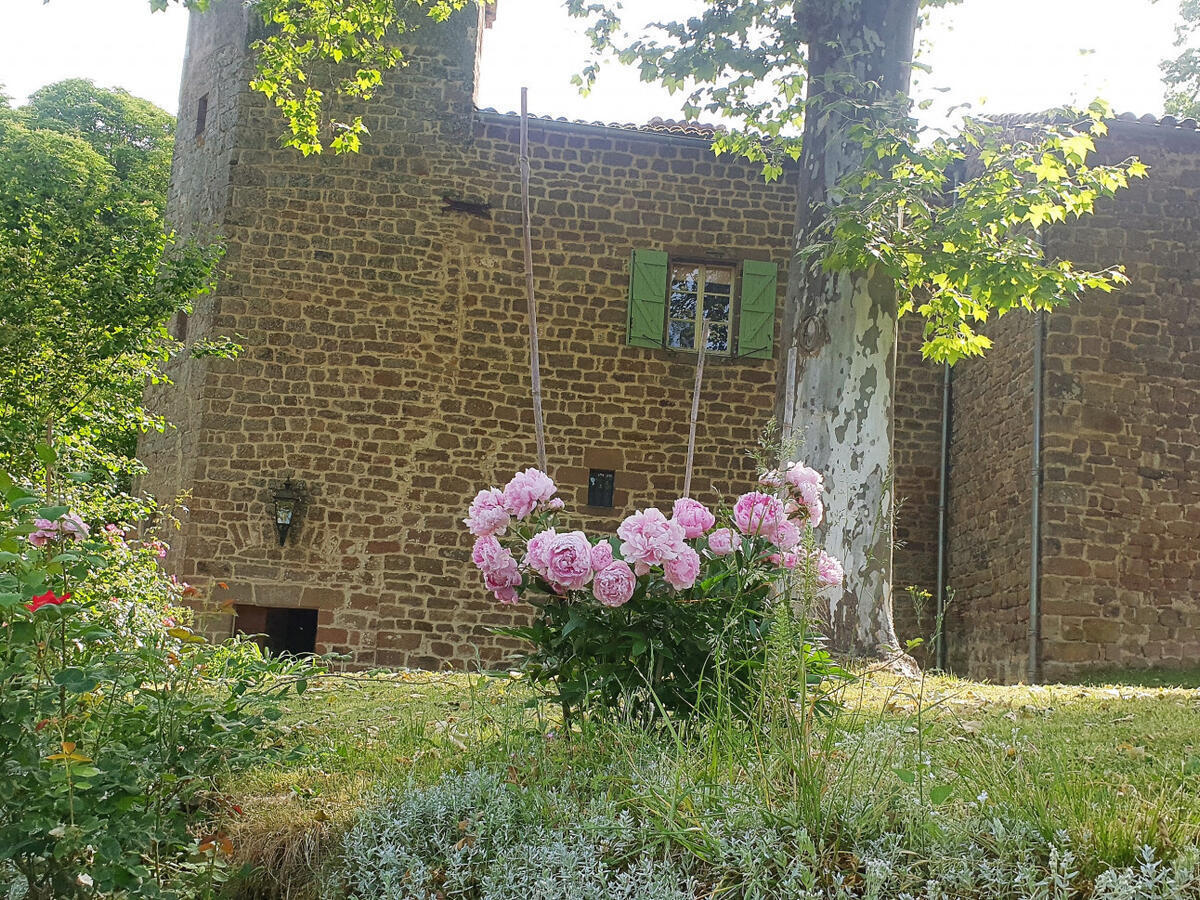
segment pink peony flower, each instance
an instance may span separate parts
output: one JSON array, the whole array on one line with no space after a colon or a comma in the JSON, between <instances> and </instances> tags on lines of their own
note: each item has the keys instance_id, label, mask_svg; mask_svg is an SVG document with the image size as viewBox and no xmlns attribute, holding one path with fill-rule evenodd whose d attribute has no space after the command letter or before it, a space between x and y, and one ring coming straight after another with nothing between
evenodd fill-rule
<instances>
[{"instance_id":1,"label":"pink peony flower","mask_svg":"<svg viewBox=\"0 0 1200 900\"><path fill-rule=\"evenodd\" d=\"M686 549L683 527L676 522L669 520L658 509L644 509L626 518L618 528L617 535L623 540L620 549L623 559L634 562L634 572L639 575L645 574L651 566L657 566L677 557Z\"/></svg>"},{"instance_id":2,"label":"pink peony flower","mask_svg":"<svg viewBox=\"0 0 1200 900\"><path fill-rule=\"evenodd\" d=\"M503 554L508 553L494 536L486 535L478 538L474 543L472 551L472 560L479 569L485 572L497 568Z\"/></svg>"},{"instance_id":3,"label":"pink peony flower","mask_svg":"<svg viewBox=\"0 0 1200 900\"><path fill-rule=\"evenodd\" d=\"M841 562L823 550L818 550L816 558L816 572L818 584L831 587L840 586L844 580L844 570Z\"/></svg>"},{"instance_id":4,"label":"pink peony flower","mask_svg":"<svg viewBox=\"0 0 1200 900\"><path fill-rule=\"evenodd\" d=\"M520 520L528 517L538 505L550 502L557 490L553 482L546 474L535 468L529 468L522 472L518 472L505 487L503 494L505 509Z\"/></svg>"},{"instance_id":5,"label":"pink peony flower","mask_svg":"<svg viewBox=\"0 0 1200 900\"><path fill-rule=\"evenodd\" d=\"M524 562L527 567L545 577L549 563L549 553L550 547L557 533L554 529L547 529L535 535L528 543Z\"/></svg>"},{"instance_id":6,"label":"pink peony flower","mask_svg":"<svg viewBox=\"0 0 1200 900\"><path fill-rule=\"evenodd\" d=\"M789 486L797 490L806 485L810 485L816 488L819 493L824 488L823 475L799 462L789 464L784 473L784 479Z\"/></svg>"},{"instance_id":7,"label":"pink peony flower","mask_svg":"<svg viewBox=\"0 0 1200 900\"><path fill-rule=\"evenodd\" d=\"M560 498L555 497L547 503L547 509L551 511L559 511L563 509L565 505L564 501Z\"/></svg>"},{"instance_id":8,"label":"pink peony flower","mask_svg":"<svg viewBox=\"0 0 1200 900\"><path fill-rule=\"evenodd\" d=\"M800 486L797 490L806 513L808 522L813 527L819 527L823 519L824 510L819 487L807 483Z\"/></svg>"},{"instance_id":9,"label":"pink peony flower","mask_svg":"<svg viewBox=\"0 0 1200 900\"><path fill-rule=\"evenodd\" d=\"M470 505L468 518L463 520L472 535L479 537L500 534L504 534L510 521L510 515L505 506L505 495L499 489L489 488L478 493Z\"/></svg>"},{"instance_id":10,"label":"pink peony flower","mask_svg":"<svg viewBox=\"0 0 1200 900\"><path fill-rule=\"evenodd\" d=\"M741 541L740 535L728 528L719 528L708 535L708 545L710 550L715 556L722 557L732 554L739 548Z\"/></svg>"},{"instance_id":11,"label":"pink peony flower","mask_svg":"<svg viewBox=\"0 0 1200 900\"><path fill-rule=\"evenodd\" d=\"M715 524L715 516L704 505L693 499L687 498L680 498L674 502L672 519L683 527L686 539L693 539L701 536Z\"/></svg>"},{"instance_id":12,"label":"pink peony flower","mask_svg":"<svg viewBox=\"0 0 1200 900\"><path fill-rule=\"evenodd\" d=\"M636 585L636 579L633 572L625 562L617 560L612 562L604 568L596 572L593 583L593 594L600 603L609 607L619 607L628 602L633 595Z\"/></svg>"},{"instance_id":13,"label":"pink peony flower","mask_svg":"<svg viewBox=\"0 0 1200 900\"><path fill-rule=\"evenodd\" d=\"M585 534L579 531L556 535L548 547L546 579L562 590L577 590L583 588L591 579L593 574L590 560L592 548Z\"/></svg>"},{"instance_id":14,"label":"pink peony flower","mask_svg":"<svg viewBox=\"0 0 1200 900\"><path fill-rule=\"evenodd\" d=\"M515 559L507 549L501 548L500 553L489 561L492 567L483 572L485 587L490 590L501 603L514 604L518 601L518 595L516 589L523 581Z\"/></svg>"},{"instance_id":15,"label":"pink peony flower","mask_svg":"<svg viewBox=\"0 0 1200 900\"><path fill-rule=\"evenodd\" d=\"M775 544L783 551L787 552L792 550L800 543L801 537L801 533L799 529L793 521L789 519L785 519L777 529L772 539Z\"/></svg>"},{"instance_id":16,"label":"pink peony flower","mask_svg":"<svg viewBox=\"0 0 1200 900\"><path fill-rule=\"evenodd\" d=\"M739 497L734 508L734 520L739 530L748 535L761 535L771 539L786 517L783 504L775 497L759 492L749 492Z\"/></svg>"},{"instance_id":17,"label":"pink peony flower","mask_svg":"<svg viewBox=\"0 0 1200 900\"><path fill-rule=\"evenodd\" d=\"M663 567L666 580L677 590L686 590L694 585L700 570L701 561L698 553L690 547L685 547L682 553L673 559L666 561Z\"/></svg>"},{"instance_id":18,"label":"pink peony flower","mask_svg":"<svg viewBox=\"0 0 1200 900\"><path fill-rule=\"evenodd\" d=\"M603 540L591 548L590 559L591 565L594 571L598 572L605 568L613 562L614 558L612 547L608 540Z\"/></svg>"},{"instance_id":19,"label":"pink peony flower","mask_svg":"<svg viewBox=\"0 0 1200 900\"><path fill-rule=\"evenodd\" d=\"M783 480L779 472L775 470L769 470L760 475L758 480L760 485L770 488L778 488L782 486Z\"/></svg>"}]
</instances>

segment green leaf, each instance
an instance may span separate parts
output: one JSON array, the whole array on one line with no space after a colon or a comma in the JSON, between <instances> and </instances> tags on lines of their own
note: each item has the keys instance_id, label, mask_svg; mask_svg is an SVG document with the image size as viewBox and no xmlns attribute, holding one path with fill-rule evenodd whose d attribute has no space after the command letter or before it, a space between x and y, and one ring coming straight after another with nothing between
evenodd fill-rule
<instances>
[{"instance_id":1,"label":"green leaf","mask_svg":"<svg viewBox=\"0 0 1200 900\"><path fill-rule=\"evenodd\" d=\"M952 785L944 784L932 786L929 793L930 801L935 805L939 805L943 803L951 797L953 793Z\"/></svg>"},{"instance_id":2,"label":"green leaf","mask_svg":"<svg viewBox=\"0 0 1200 900\"><path fill-rule=\"evenodd\" d=\"M907 784L915 784L916 780L916 774L911 771L899 768L894 768L893 770L897 777L903 782Z\"/></svg>"}]
</instances>

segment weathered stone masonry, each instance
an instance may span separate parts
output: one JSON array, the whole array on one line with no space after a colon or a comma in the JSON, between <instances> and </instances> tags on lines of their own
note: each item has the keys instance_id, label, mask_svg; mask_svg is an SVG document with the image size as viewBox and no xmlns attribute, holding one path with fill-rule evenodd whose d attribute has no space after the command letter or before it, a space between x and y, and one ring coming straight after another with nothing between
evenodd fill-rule
<instances>
[{"instance_id":1,"label":"weathered stone masonry","mask_svg":"<svg viewBox=\"0 0 1200 900\"><path fill-rule=\"evenodd\" d=\"M517 119L474 108L479 22L463 18L420 30L420 45L368 109L369 141L360 155L306 160L277 146L275 112L247 89L247 22L240 4L224 3L191 23L169 213L180 230L222 234L227 246L219 287L185 324L188 339L235 334L247 349L236 361L176 361L173 389L152 388L149 397L180 428L142 443L151 471L145 486L162 498L191 493L170 563L214 603L317 610L317 649L344 652L358 665L458 665L501 658L508 647L489 630L522 614L494 604L468 562L470 541L459 520L478 486L502 482L534 459L520 229ZM1190 235L1164 224L1158 202L1194 203L1194 188L1183 180L1170 201L1135 192L1091 227L1063 229L1063 248L1107 262L1128 254L1134 290L1050 317L1047 341L1043 653L1047 675L1105 662L1179 664L1196 642L1195 528L1196 312L1194 285L1168 273ZM644 131L537 119L531 123L534 244L550 469L581 528L610 532L630 508L669 504L682 488L694 355L625 343L630 256L635 249L664 250L677 260L788 262L795 188L791 173L769 186L748 163L712 156L704 130L662 127ZM949 583L959 591L949 630L950 659L960 671L1015 679L1023 674L1027 617L1031 399L1029 317L1015 314L999 323L994 352L956 371ZM898 356L895 462L897 517L897 620L902 639L921 632L901 594L908 583L932 590L935 578L942 371L919 359L920 323L905 321ZM743 491L754 473L746 453L772 411L777 360L709 357L692 493L711 503ZM279 548L270 519L270 490L287 474L306 483L311 497L287 547ZM1143 229L1159 229L1142 263L1121 232L1126 204L1144 203ZM614 509L586 508L588 469L616 471ZM1109 413L1126 385L1152 395L1122 407L1120 422L1096 431L1098 410ZM446 209L446 197L491 205L490 218ZM1172 359L1138 356L1147 339L1174 342ZM1101 336L1101 322L1124 321L1129 297L1143 297L1134 319ZM206 126L193 141L193 113L207 96ZM1109 560L1107 548L1129 539L1140 549ZM1113 582L1111 565L1134 567ZM1139 408L1161 417L1145 425ZM1158 304L1167 284L1176 299Z\"/></svg>"}]
</instances>

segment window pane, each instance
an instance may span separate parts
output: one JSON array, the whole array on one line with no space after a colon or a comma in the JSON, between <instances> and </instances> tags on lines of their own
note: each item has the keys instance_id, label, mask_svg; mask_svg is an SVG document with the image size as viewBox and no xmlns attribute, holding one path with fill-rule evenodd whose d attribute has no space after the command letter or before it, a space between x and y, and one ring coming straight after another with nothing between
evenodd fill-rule
<instances>
[{"instance_id":1,"label":"window pane","mask_svg":"<svg viewBox=\"0 0 1200 900\"><path fill-rule=\"evenodd\" d=\"M721 353L727 353L729 348L728 345L728 325L712 325L709 330L708 339L706 346L706 350L710 352Z\"/></svg>"},{"instance_id":2,"label":"window pane","mask_svg":"<svg viewBox=\"0 0 1200 900\"><path fill-rule=\"evenodd\" d=\"M706 292L704 300L704 320L709 321L716 321L727 322L730 317L729 312L730 304L729 295L714 295L710 292Z\"/></svg>"},{"instance_id":3,"label":"window pane","mask_svg":"<svg viewBox=\"0 0 1200 900\"><path fill-rule=\"evenodd\" d=\"M672 267L672 291L696 292L698 288L700 271L698 266L685 264Z\"/></svg>"},{"instance_id":4,"label":"window pane","mask_svg":"<svg viewBox=\"0 0 1200 900\"><path fill-rule=\"evenodd\" d=\"M695 322L686 322L670 321L668 331L668 345L673 348L690 349L695 348Z\"/></svg>"},{"instance_id":5,"label":"window pane","mask_svg":"<svg viewBox=\"0 0 1200 900\"><path fill-rule=\"evenodd\" d=\"M670 296L670 305L669 318L690 319L695 317L697 299L696 295L673 290Z\"/></svg>"},{"instance_id":6,"label":"window pane","mask_svg":"<svg viewBox=\"0 0 1200 900\"><path fill-rule=\"evenodd\" d=\"M732 269L717 267L706 267L705 274L706 290L716 289L727 294L732 281Z\"/></svg>"}]
</instances>

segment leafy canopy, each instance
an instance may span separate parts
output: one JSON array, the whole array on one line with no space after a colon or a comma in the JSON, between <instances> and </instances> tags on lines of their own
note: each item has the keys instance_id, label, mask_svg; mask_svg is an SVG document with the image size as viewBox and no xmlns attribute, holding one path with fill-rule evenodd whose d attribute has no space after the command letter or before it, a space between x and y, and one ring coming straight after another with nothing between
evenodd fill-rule
<instances>
[{"instance_id":1,"label":"leafy canopy","mask_svg":"<svg viewBox=\"0 0 1200 900\"><path fill-rule=\"evenodd\" d=\"M248 0L248 4L265 25L265 35L252 44L257 55L256 72L249 85L272 101L287 122L280 142L307 155L322 153L327 147L336 153L357 151L367 130L360 113L344 110L371 99L386 73L405 62L397 43L400 36L416 27L423 18L441 22L472 0ZM149 0L153 10L162 10L175 3L201 13L220 0Z\"/></svg>"},{"instance_id":2,"label":"leafy canopy","mask_svg":"<svg viewBox=\"0 0 1200 900\"><path fill-rule=\"evenodd\" d=\"M1200 117L1200 0L1180 0L1180 21L1175 30L1175 46L1180 49L1179 55L1162 63L1163 79L1166 86L1165 109L1170 114L1186 117Z\"/></svg>"},{"instance_id":3,"label":"leafy canopy","mask_svg":"<svg viewBox=\"0 0 1200 900\"><path fill-rule=\"evenodd\" d=\"M159 379L159 364L178 346L165 327L171 316L209 288L217 249L175 240L163 230L172 123L170 115L126 94L77 81L54 84L36 93L30 104L0 117L0 423L0 462L11 471L34 473L38 470L37 447L52 428L67 465L128 478L138 431L163 425L144 412L141 401L145 379Z\"/></svg>"},{"instance_id":4,"label":"leafy canopy","mask_svg":"<svg viewBox=\"0 0 1200 900\"><path fill-rule=\"evenodd\" d=\"M735 126L713 142L716 153L735 152L762 164L767 179L781 176L788 159L799 160L806 171L819 171L822 160L807 159L802 136L812 85L819 85L821 116L856 146L863 164L845 176L827 198L802 198L817 205L800 259L829 271L878 271L890 277L900 298L899 313L916 312L925 318L924 356L943 363L982 353L990 343L974 326L1014 308L1049 309L1089 289L1111 290L1126 280L1120 267L1085 272L1066 260L1046 258L1041 237L1048 226L1093 212L1097 200L1109 197L1148 170L1134 158L1114 166L1088 163L1110 110L1099 101L1085 112L1062 110L1006 126L970 118L956 131L933 132L913 119L911 99L856 80L845 71L813 71L812 41L820 40L848 55L907 36L875 33L863 24L849 34L843 24L862 12L865 0L704 0L701 13L684 21L652 22L627 31L619 3L566 0L569 12L585 20L596 56L575 80L585 92L593 84L605 54L639 69L641 78L687 94L683 111L692 118L702 111L727 118ZM934 0L923 7L947 5Z\"/></svg>"}]
</instances>

